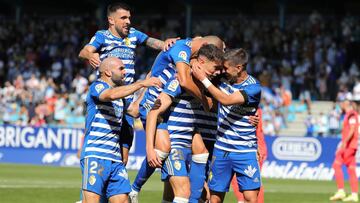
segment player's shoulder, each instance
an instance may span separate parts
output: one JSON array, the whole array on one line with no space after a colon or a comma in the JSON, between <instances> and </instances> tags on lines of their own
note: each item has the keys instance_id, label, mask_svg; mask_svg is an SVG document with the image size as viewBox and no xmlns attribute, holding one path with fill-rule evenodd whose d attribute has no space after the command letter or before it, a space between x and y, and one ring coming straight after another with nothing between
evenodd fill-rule
<instances>
[{"instance_id":1,"label":"player's shoulder","mask_svg":"<svg viewBox=\"0 0 360 203\"><path fill-rule=\"evenodd\" d=\"M112 34L107 30L99 30L97 31L96 31L95 35L105 36L109 36Z\"/></svg>"},{"instance_id":2,"label":"player's shoulder","mask_svg":"<svg viewBox=\"0 0 360 203\"><path fill-rule=\"evenodd\" d=\"M251 75L249 75L249 77L247 79L247 84L250 85L260 85L260 83L256 78Z\"/></svg>"},{"instance_id":3,"label":"player's shoulder","mask_svg":"<svg viewBox=\"0 0 360 203\"><path fill-rule=\"evenodd\" d=\"M145 33L133 27L132 26L129 30L129 35L135 35L139 34L143 34Z\"/></svg>"},{"instance_id":4,"label":"player's shoulder","mask_svg":"<svg viewBox=\"0 0 360 203\"><path fill-rule=\"evenodd\" d=\"M95 91L99 93L100 92L105 89L109 88L109 85L105 82L101 80L95 80L90 86L90 91Z\"/></svg>"}]
</instances>

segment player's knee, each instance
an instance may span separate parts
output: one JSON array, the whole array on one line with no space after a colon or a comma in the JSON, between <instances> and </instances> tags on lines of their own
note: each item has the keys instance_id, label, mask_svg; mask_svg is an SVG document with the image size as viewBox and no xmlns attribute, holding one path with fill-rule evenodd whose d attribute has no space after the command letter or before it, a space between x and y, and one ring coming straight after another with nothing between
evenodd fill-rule
<instances>
[{"instance_id":1,"label":"player's knee","mask_svg":"<svg viewBox=\"0 0 360 203\"><path fill-rule=\"evenodd\" d=\"M244 196L245 202L250 203L257 203L257 195L248 195L246 196L247 195Z\"/></svg>"},{"instance_id":2,"label":"player's knee","mask_svg":"<svg viewBox=\"0 0 360 203\"><path fill-rule=\"evenodd\" d=\"M206 164L209 156L209 153L200 153L202 154L198 154L192 155L192 161L197 163Z\"/></svg>"},{"instance_id":3,"label":"player's knee","mask_svg":"<svg viewBox=\"0 0 360 203\"><path fill-rule=\"evenodd\" d=\"M183 179L179 179L176 182L175 188L173 188L174 192L174 195L177 197L189 198L190 196L190 183L188 179L185 179L181 178Z\"/></svg>"},{"instance_id":4,"label":"player's knee","mask_svg":"<svg viewBox=\"0 0 360 203\"><path fill-rule=\"evenodd\" d=\"M157 154L161 161L163 161L168 157L169 153L167 152L162 151L157 149L155 149L156 154Z\"/></svg>"}]
</instances>

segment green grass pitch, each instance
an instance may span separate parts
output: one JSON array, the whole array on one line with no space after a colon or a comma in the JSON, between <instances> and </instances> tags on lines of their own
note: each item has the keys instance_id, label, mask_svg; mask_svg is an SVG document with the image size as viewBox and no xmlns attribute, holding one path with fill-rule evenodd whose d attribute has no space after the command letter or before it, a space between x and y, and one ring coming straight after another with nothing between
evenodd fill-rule
<instances>
[{"instance_id":1,"label":"green grass pitch","mask_svg":"<svg viewBox=\"0 0 360 203\"><path fill-rule=\"evenodd\" d=\"M71 168L43 166L4 164L0 164L0 203L7 203L23 202L32 203L75 203L79 198L79 194L81 182L80 168ZM336 190L335 182L323 181L282 180L274 179L263 179L263 183L265 188L265 203L316 203L329 202L328 198ZM146 203L161 202L162 192L163 187L160 178L159 173L155 173L145 185L140 195L139 201ZM226 196L225 202L236 202L233 192L229 192ZM131 181L135 179L136 171L129 171L129 176Z\"/></svg>"}]
</instances>

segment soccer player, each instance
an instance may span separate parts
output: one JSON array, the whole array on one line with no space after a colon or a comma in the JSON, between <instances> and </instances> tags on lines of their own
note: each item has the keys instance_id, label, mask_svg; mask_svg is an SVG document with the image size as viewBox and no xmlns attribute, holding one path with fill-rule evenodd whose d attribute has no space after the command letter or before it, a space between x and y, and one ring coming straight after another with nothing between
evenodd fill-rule
<instances>
[{"instance_id":1,"label":"soccer player","mask_svg":"<svg viewBox=\"0 0 360 203\"><path fill-rule=\"evenodd\" d=\"M207 111L209 108L209 99L203 94L201 92L198 86L193 81L190 71L190 60L196 56L199 49L206 44L212 44L221 50L223 50L223 41L215 36L206 36L204 37L188 38L176 41L176 43L167 51L159 53L153 65L151 72L151 76L160 78L164 86L166 85L170 78L172 78L176 73L180 87L196 99L199 99ZM137 202L137 194L143 185L155 170L156 169L149 165L147 160L153 159L155 156L153 153L151 158L147 157L144 161L132 186L132 191L130 195L131 202ZM161 92L163 88L148 88L145 92L144 97L140 104L140 117L146 129L146 116L151 109L156 99ZM164 141L161 145L161 149L157 148L156 154L161 160L165 160L170 149L170 144L165 142L167 139L159 139ZM160 137L164 136L168 137L167 132L167 127L163 125L157 126L156 137Z\"/></svg>"},{"instance_id":2,"label":"soccer player","mask_svg":"<svg viewBox=\"0 0 360 203\"><path fill-rule=\"evenodd\" d=\"M125 66L126 73L125 74L125 85L131 84L134 82L135 70L134 66L135 62L135 50L138 45L144 44L148 47L158 50L166 50L175 42L177 38L167 39L165 42L151 37L140 31L132 27L131 26L131 16L130 7L124 3L116 2L108 6L107 11L108 24L109 24L108 30L101 30L97 31L88 44L83 47L78 56L83 59L87 59L93 68L97 68L102 60L103 60L107 57L112 56L117 57L122 60ZM123 146L122 149L122 153L124 161L127 161L129 148L131 148L133 136L133 124L134 122L131 116L125 115L125 118L123 122L122 133L124 135L121 141ZM125 107L131 104L133 99L133 94L131 94L125 98Z\"/></svg>"},{"instance_id":3,"label":"soccer player","mask_svg":"<svg viewBox=\"0 0 360 203\"><path fill-rule=\"evenodd\" d=\"M199 194L189 202L198 202L204 185L205 177L205 165L208 159L208 152L197 154L191 156L193 136L198 136L197 140L201 138L199 134L194 132L198 122L197 120L200 114L203 122L211 122L211 114L206 114L199 101L195 100L190 94L182 90L177 79L172 78L157 98L161 104L160 108L152 109L147 116L146 125L146 137L147 135L146 146L149 165L152 167L162 167L162 162L156 155L154 146L157 118L163 115L163 122L167 127L171 142L171 150L170 155L167 159L162 169L162 180L170 182L175 197L173 200L165 199L162 201L188 202L190 197L190 183L191 185L191 194L194 191ZM208 74L213 76L218 73L222 66L222 58L223 52L214 45L209 44L201 47L195 59L191 61L191 65L195 64L202 66L206 70ZM199 187L193 190L194 184L188 179L189 171L188 167L191 163L191 168L194 167L200 180L194 180ZM196 166L201 163L204 166Z\"/></svg>"},{"instance_id":4,"label":"soccer player","mask_svg":"<svg viewBox=\"0 0 360 203\"><path fill-rule=\"evenodd\" d=\"M356 174L356 161L355 156L357 151L358 143L358 136L359 122L358 117L357 106L355 102L351 102L349 97L340 103L341 109L345 112L345 116L343 121L342 136L341 145L337 150L335 154L335 159L333 163L333 167L335 172L335 178L338 190L330 199L332 201L342 200L346 202L358 202L358 182ZM344 188L344 178L342 168L343 163L345 165L348 171L351 191L350 195L346 197L346 194Z\"/></svg>"},{"instance_id":5,"label":"soccer player","mask_svg":"<svg viewBox=\"0 0 360 203\"><path fill-rule=\"evenodd\" d=\"M205 72L201 68L193 67L193 75L203 83L203 84L219 103L217 140L216 141L211 164L208 184L211 192L210 202L215 203L224 201L225 193L229 190L229 186L234 173L236 174L240 190L242 191L246 202L254 203L257 202L257 196L261 183L260 170L257 159L257 139L255 133L256 129L248 120L249 116L255 114L261 99L261 87L258 81L253 77L247 74L246 67L248 60L248 53L242 48L228 51L224 56L224 67L228 81L223 81L218 88L213 85L206 76Z\"/></svg>"},{"instance_id":6,"label":"soccer player","mask_svg":"<svg viewBox=\"0 0 360 203\"><path fill-rule=\"evenodd\" d=\"M259 118L259 122L256 129L256 133L258 144L258 153L260 169L261 171L263 163L266 159L267 155L267 147L265 141L262 125L262 111L260 107L257 111L257 114ZM234 193L238 201L238 203L242 203L244 202L244 198L243 193L239 191L238 183L236 177L237 176L234 176L231 183L232 187L233 187ZM264 201L264 190L262 185L261 187L258 196L258 203L263 203Z\"/></svg>"},{"instance_id":7,"label":"soccer player","mask_svg":"<svg viewBox=\"0 0 360 203\"><path fill-rule=\"evenodd\" d=\"M101 62L99 69L100 77L90 86L86 101L87 107L86 129L84 142L81 155L82 184L83 200L87 203L100 202L101 195L105 195L110 202L126 202L128 198L127 195L131 190L130 184L125 166L122 162L119 140L121 137L120 131L124 107L122 99L143 87L160 86L161 82L156 78L151 78L143 81L139 81L130 85L121 85L124 83L125 67L121 60L115 57L108 57ZM132 111L131 106L126 110L130 115L137 116L138 112Z\"/></svg>"}]
</instances>

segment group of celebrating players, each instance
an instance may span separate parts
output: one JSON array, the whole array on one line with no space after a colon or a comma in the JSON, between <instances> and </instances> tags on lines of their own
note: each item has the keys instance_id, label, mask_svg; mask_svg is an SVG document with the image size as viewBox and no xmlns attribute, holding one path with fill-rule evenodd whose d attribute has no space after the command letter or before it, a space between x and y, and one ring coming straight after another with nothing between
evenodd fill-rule
<instances>
[{"instance_id":1,"label":"group of celebrating players","mask_svg":"<svg viewBox=\"0 0 360 203\"><path fill-rule=\"evenodd\" d=\"M131 27L129 6L122 3L112 3L108 8L109 30L99 30L88 44L84 46L79 55L82 59L87 59L92 66L97 69L97 80L91 84L86 101L87 111L85 136L81 156L82 184L82 201L87 203L108 201L113 202L137 202L140 190L156 168L161 168L161 178L164 182L163 202L196 202L209 201L213 203L222 202L234 176L239 189L243 194L245 202L258 202L258 195L261 185L259 159L256 129L259 124L257 112L261 97L261 87L258 81L245 71L249 58L248 54L242 47L224 52L225 44L218 36L208 36L182 39L174 38L163 41L151 37ZM133 118L140 117L146 133L146 157L132 185L130 183L125 167L132 141L133 129ZM134 82L135 68L135 49L140 43L160 51L151 69L145 80ZM138 98L134 98L134 93L139 90L143 91Z\"/></svg>"}]
</instances>

